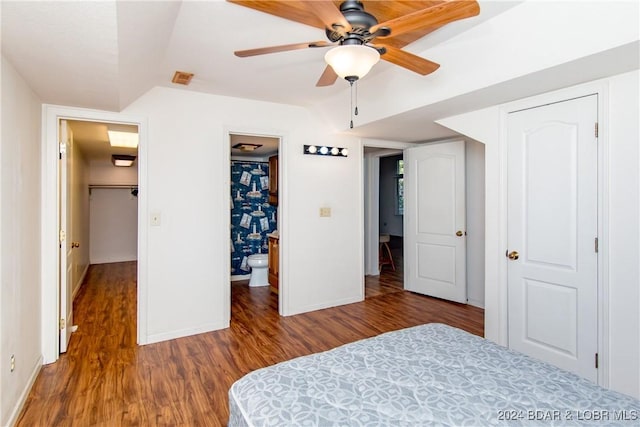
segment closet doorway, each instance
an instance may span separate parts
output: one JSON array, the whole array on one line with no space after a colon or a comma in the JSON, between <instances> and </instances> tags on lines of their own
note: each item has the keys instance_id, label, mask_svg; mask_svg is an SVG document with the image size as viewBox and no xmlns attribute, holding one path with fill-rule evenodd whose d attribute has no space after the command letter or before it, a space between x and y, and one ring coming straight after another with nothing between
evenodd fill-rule
<instances>
[{"instance_id":1,"label":"closet doorway","mask_svg":"<svg viewBox=\"0 0 640 427\"><path fill-rule=\"evenodd\" d=\"M74 320L73 303L84 282L91 265L99 264L137 261L138 221L138 169L136 160L138 155L138 126L131 124L108 123L69 119L59 119L59 125L61 145L59 159L59 210L60 252L59 256L60 332L59 353L66 352L72 334L78 326ZM135 276L130 279L135 282Z\"/></svg>"}]
</instances>

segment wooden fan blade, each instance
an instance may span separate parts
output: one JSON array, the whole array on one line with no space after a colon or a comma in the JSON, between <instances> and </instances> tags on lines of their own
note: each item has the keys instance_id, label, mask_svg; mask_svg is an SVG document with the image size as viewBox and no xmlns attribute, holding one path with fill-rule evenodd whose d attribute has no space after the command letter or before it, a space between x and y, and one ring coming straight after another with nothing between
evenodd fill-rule
<instances>
[{"instance_id":1,"label":"wooden fan blade","mask_svg":"<svg viewBox=\"0 0 640 427\"><path fill-rule=\"evenodd\" d=\"M341 33L345 33L351 31L352 27L341 12L337 5L331 0L315 0L311 1L302 1L310 11L316 15L324 24L326 28L335 30ZM337 28L333 25L336 25L342 28Z\"/></svg>"},{"instance_id":2,"label":"wooden fan blade","mask_svg":"<svg viewBox=\"0 0 640 427\"><path fill-rule=\"evenodd\" d=\"M478 15L480 11L477 1L462 0L460 1L449 1L390 20L371 27L370 32L373 33L379 28L384 27L391 29L391 34L387 37L392 37L416 30L431 27L439 27L454 21Z\"/></svg>"},{"instance_id":3,"label":"wooden fan blade","mask_svg":"<svg viewBox=\"0 0 640 427\"><path fill-rule=\"evenodd\" d=\"M239 57L248 57L279 52L303 49L308 48L323 47L330 46L333 44L325 41L314 41L316 42L311 42L290 44L284 45L259 48L237 51L234 52L235 55Z\"/></svg>"},{"instance_id":4,"label":"wooden fan blade","mask_svg":"<svg viewBox=\"0 0 640 427\"><path fill-rule=\"evenodd\" d=\"M383 47L387 50L381 57L381 59L415 72L422 75L426 75L431 73L438 69L441 65L428 60L403 50L387 45L377 45L376 48Z\"/></svg>"},{"instance_id":5,"label":"wooden fan blade","mask_svg":"<svg viewBox=\"0 0 640 427\"><path fill-rule=\"evenodd\" d=\"M337 75L331 66L327 65L323 73L319 79L316 85L318 87L330 86L334 84L338 77Z\"/></svg>"},{"instance_id":6,"label":"wooden fan blade","mask_svg":"<svg viewBox=\"0 0 640 427\"><path fill-rule=\"evenodd\" d=\"M293 0L289 1L275 0L226 0L229 2L283 18L318 28L325 29L325 24L313 11L306 3L311 3L313 2L297 1Z\"/></svg>"}]
</instances>

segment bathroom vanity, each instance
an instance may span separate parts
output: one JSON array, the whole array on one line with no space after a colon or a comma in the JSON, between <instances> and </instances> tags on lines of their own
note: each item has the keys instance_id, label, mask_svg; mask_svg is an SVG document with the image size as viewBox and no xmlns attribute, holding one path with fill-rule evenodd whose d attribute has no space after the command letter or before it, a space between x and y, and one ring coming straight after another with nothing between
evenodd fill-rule
<instances>
[{"instance_id":1,"label":"bathroom vanity","mask_svg":"<svg viewBox=\"0 0 640 427\"><path fill-rule=\"evenodd\" d=\"M279 264L279 236L276 232L268 235L268 280L270 287L271 291L278 293L278 286Z\"/></svg>"},{"instance_id":2,"label":"bathroom vanity","mask_svg":"<svg viewBox=\"0 0 640 427\"><path fill-rule=\"evenodd\" d=\"M276 155L269 158L269 196L268 200L270 205L277 206L278 204L278 156Z\"/></svg>"}]
</instances>

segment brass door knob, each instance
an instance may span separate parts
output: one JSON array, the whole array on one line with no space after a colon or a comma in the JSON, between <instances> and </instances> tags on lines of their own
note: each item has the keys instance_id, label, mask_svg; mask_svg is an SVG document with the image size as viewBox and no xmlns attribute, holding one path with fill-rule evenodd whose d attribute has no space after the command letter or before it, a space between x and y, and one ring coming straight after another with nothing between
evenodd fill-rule
<instances>
[{"instance_id":1,"label":"brass door knob","mask_svg":"<svg viewBox=\"0 0 640 427\"><path fill-rule=\"evenodd\" d=\"M511 251L513 252L509 252L507 256L510 260L517 260L519 257L519 253L516 251Z\"/></svg>"},{"instance_id":2,"label":"brass door knob","mask_svg":"<svg viewBox=\"0 0 640 427\"><path fill-rule=\"evenodd\" d=\"M463 236L464 232L463 234L463 231L459 230L456 232L456 236L460 237Z\"/></svg>"},{"instance_id":3,"label":"brass door knob","mask_svg":"<svg viewBox=\"0 0 640 427\"><path fill-rule=\"evenodd\" d=\"M80 243L78 242L72 242L71 247L72 248L78 248L80 245Z\"/></svg>"}]
</instances>

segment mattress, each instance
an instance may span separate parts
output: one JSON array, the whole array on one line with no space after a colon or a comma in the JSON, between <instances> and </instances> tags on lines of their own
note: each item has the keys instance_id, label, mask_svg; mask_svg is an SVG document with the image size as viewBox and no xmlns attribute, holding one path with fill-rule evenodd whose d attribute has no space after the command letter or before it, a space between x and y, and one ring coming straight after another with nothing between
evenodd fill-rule
<instances>
[{"instance_id":1,"label":"mattress","mask_svg":"<svg viewBox=\"0 0 640 427\"><path fill-rule=\"evenodd\" d=\"M414 426L425 425L462 426L539 424L572 425L638 425L640 421L640 401L627 396L598 386L573 374L458 329L442 324L427 324L384 334L352 343L324 352L301 357L251 372L234 383L229 391L230 426Z\"/></svg>"}]
</instances>

